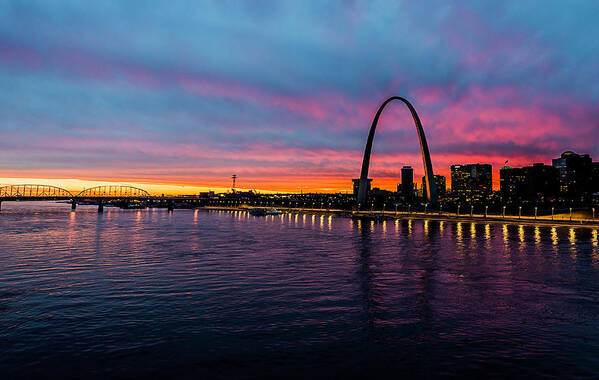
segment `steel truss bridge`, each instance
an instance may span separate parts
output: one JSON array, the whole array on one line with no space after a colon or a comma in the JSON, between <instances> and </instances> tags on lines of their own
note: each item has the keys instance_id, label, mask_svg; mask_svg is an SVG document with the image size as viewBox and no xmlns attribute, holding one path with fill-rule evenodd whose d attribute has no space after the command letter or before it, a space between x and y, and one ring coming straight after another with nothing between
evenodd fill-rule
<instances>
[{"instance_id":1,"label":"steel truss bridge","mask_svg":"<svg viewBox=\"0 0 599 380\"><path fill-rule=\"evenodd\" d=\"M188 197L152 197L146 190L135 187L123 185L104 185L85 189L77 193L74 193L62 188L54 186L38 184L19 184L15 185L10 185L0 186L0 211L2 201L37 201L60 200L70 201L72 209L75 210L78 203L97 204L99 213L103 211L103 207L105 203L120 204L125 206L135 202L147 202L151 201L155 204L163 204L171 210L174 208L174 202L184 199L188 201Z\"/></svg>"}]
</instances>

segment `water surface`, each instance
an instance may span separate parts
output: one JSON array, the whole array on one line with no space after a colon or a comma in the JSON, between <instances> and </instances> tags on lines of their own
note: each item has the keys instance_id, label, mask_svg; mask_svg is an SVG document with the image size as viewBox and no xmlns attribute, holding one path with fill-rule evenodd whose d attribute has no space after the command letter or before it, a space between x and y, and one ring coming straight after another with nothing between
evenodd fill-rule
<instances>
[{"instance_id":1,"label":"water surface","mask_svg":"<svg viewBox=\"0 0 599 380\"><path fill-rule=\"evenodd\" d=\"M75 213L65 204L3 202L0 219L0 371L9 377L34 376L41 378L88 378L160 376L178 378L211 378L370 376L384 374L414 377L452 377L470 375L501 378L511 377L590 378L599 374L599 247L597 230L474 223L410 220L364 223L331 216L290 214L257 218L244 212L177 210L121 210L109 208L99 215L94 207L80 206Z\"/></svg>"}]
</instances>

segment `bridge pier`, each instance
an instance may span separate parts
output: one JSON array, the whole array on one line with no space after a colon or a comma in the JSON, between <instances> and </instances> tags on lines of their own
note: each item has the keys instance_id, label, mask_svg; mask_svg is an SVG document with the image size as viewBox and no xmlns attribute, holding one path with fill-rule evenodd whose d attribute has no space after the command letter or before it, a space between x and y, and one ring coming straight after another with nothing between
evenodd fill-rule
<instances>
[{"instance_id":1,"label":"bridge pier","mask_svg":"<svg viewBox=\"0 0 599 380\"><path fill-rule=\"evenodd\" d=\"M169 212L173 212L174 210L174 202L172 201L168 201L168 203L167 208Z\"/></svg>"},{"instance_id":2,"label":"bridge pier","mask_svg":"<svg viewBox=\"0 0 599 380\"><path fill-rule=\"evenodd\" d=\"M74 211L76 210L77 203L75 199L73 199L71 203L71 210Z\"/></svg>"},{"instance_id":3,"label":"bridge pier","mask_svg":"<svg viewBox=\"0 0 599 380\"><path fill-rule=\"evenodd\" d=\"M103 213L103 202L101 201L99 201L98 208L98 213Z\"/></svg>"}]
</instances>

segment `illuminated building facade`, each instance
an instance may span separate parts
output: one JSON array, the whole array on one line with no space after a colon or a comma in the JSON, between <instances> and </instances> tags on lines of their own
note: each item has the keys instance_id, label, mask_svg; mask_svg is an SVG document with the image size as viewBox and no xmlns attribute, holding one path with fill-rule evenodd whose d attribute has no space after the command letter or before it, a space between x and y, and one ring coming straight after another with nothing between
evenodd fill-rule
<instances>
[{"instance_id":1,"label":"illuminated building facade","mask_svg":"<svg viewBox=\"0 0 599 380\"><path fill-rule=\"evenodd\" d=\"M566 151L558 158L552 160L553 167L557 169L559 173L559 186L560 196L564 198L578 201L590 197L593 178L593 164L591 158L588 154L580 155L571 151Z\"/></svg>"},{"instance_id":2,"label":"illuminated building facade","mask_svg":"<svg viewBox=\"0 0 599 380\"><path fill-rule=\"evenodd\" d=\"M470 201L474 201L486 199L492 192L492 165L488 164L480 164L455 165L451 165L451 184L452 196Z\"/></svg>"},{"instance_id":3,"label":"illuminated building facade","mask_svg":"<svg viewBox=\"0 0 599 380\"><path fill-rule=\"evenodd\" d=\"M444 198L446 195L446 177L441 175L434 175L434 179L436 184L437 190L437 194L439 198ZM422 181L423 195L426 199L426 177L422 177Z\"/></svg>"},{"instance_id":4,"label":"illuminated building facade","mask_svg":"<svg viewBox=\"0 0 599 380\"><path fill-rule=\"evenodd\" d=\"M530 166L519 168L514 168L507 166L500 169L500 191L503 202L511 202L525 200L534 200L543 201L556 197L559 193L559 171L552 166L540 163L536 163Z\"/></svg>"}]
</instances>

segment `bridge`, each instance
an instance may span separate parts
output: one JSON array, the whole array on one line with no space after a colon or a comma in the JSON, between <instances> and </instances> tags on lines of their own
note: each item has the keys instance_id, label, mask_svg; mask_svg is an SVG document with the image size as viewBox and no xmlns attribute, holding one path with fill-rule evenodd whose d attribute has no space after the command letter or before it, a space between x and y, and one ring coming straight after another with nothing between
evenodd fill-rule
<instances>
[{"instance_id":1,"label":"bridge","mask_svg":"<svg viewBox=\"0 0 599 380\"><path fill-rule=\"evenodd\" d=\"M68 190L56 186L37 184L18 184L16 185L6 185L0 187L0 210L3 201L34 201L65 200L70 201L72 210L75 210L78 203L91 203L98 204L98 211L102 212L104 203L121 201L126 203L136 201L143 201L151 198L149 193L143 189L135 187L123 185L104 185L85 189L75 194ZM152 199L160 201L168 198L163 197L152 197Z\"/></svg>"}]
</instances>

